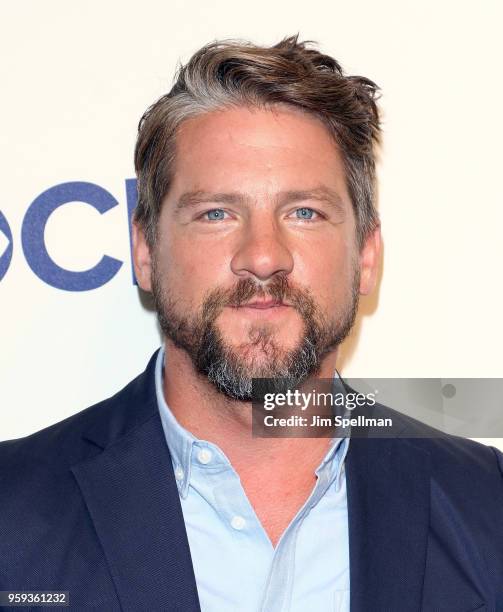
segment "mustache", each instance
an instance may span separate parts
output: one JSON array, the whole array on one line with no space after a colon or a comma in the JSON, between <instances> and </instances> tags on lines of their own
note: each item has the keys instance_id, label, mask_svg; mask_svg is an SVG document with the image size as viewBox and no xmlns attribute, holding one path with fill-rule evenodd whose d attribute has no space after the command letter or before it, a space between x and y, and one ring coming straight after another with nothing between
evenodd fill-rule
<instances>
[{"instance_id":1,"label":"mustache","mask_svg":"<svg viewBox=\"0 0 503 612\"><path fill-rule=\"evenodd\" d=\"M306 316L311 316L315 309L314 301L307 289L300 290L292 287L286 274L278 274L265 285L257 283L253 278L249 277L239 280L235 286L229 289L215 289L210 292L203 301L202 315L204 320L211 320L216 316L227 306L237 307L252 300L252 298L265 299L269 298L283 302L287 302Z\"/></svg>"}]
</instances>

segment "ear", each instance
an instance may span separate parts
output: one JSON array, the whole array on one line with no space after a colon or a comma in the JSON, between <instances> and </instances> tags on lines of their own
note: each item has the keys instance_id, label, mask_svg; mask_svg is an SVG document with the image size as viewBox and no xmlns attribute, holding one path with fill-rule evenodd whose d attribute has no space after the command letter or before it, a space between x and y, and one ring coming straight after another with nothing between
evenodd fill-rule
<instances>
[{"instance_id":1,"label":"ear","mask_svg":"<svg viewBox=\"0 0 503 612\"><path fill-rule=\"evenodd\" d=\"M366 238L360 253L360 295L369 295L374 289L376 284L381 250L381 234L379 225Z\"/></svg>"},{"instance_id":2,"label":"ear","mask_svg":"<svg viewBox=\"0 0 503 612\"><path fill-rule=\"evenodd\" d=\"M133 259L135 275L139 286L145 291L150 292L151 290L151 256L150 249L146 240L144 230L133 220L132 225Z\"/></svg>"}]
</instances>

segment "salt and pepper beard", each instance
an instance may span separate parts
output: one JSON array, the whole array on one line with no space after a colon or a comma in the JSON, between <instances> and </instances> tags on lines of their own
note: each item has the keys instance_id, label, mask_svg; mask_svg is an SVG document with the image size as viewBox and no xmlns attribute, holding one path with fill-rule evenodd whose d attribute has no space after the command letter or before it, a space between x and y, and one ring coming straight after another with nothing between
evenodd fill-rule
<instances>
[{"instance_id":1,"label":"salt and pepper beard","mask_svg":"<svg viewBox=\"0 0 503 612\"><path fill-rule=\"evenodd\" d=\"M292 289L286 275L279 273L266 285L260 285L252 278L240 279L232 290L214 289L205 296L200 312L186 316L177 311L176 302L171 295L163 290L157 264L154 256L152 264L152 292L160 327L164 335L189 355L197 372L207 377L217 390L232 400L252 402L252 380L260 378L274 379L273 391L280 394L319 373L322 357L338 346L346 337L353 326L358 307L360 272L357 260L353 265L353 276L346 304L336 310L331 320L324 317L308 289ZM268 322L256 322L250 326L248 341L239 347L245 355L250 350L260 348L261 356L259 365L254 358L248 360L225 341L215 322L224 306L238 306L257 298L267 297L287 302L297 309L304 323L303 334L296 349L284 350L276 343L274 326Z\"/></svg>"}]
</instances>

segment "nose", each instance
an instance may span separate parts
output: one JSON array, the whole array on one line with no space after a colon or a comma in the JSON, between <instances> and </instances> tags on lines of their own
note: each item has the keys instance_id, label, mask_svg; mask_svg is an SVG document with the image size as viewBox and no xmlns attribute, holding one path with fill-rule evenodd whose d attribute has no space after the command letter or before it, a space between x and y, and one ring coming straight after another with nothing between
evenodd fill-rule
<instances>
[{"instance_id":1,"label":"nose","mask_svg":"<svg viewBox=\"0 0 503 612\"><path fill-rule=\"evenodd\" d=\"M252 221L250 220L243 232L243 236L231 261L231 270L239 277L253 276L260 281L265 281L279 273L289 274L292 270L294 261L292 254L280 229L273 219L267 221L257 218Z\"/></svg>"}]
</instances>

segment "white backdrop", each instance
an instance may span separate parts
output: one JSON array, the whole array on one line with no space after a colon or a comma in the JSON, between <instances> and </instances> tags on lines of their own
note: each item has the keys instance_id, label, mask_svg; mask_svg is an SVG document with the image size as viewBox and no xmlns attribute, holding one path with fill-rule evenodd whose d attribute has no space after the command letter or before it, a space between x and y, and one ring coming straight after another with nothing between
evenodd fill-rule
<instances>
[{"instance_id":1,"label":"white backdrop","mask_svg":"<svg viewBox=\"0 0 503 612\"><path fill-rule=\"evenodd\" d=\"M323 0L315 3L287 0L238 3L228 0L206 2L25 0L21 3L4 3L0 9L1 115L2 122L0 224L0 440L32 433L114 393L144 368L147 359L160 342L154 316L143 308L131 275L125 180L134 177L132 158L138 120L146 107L169 89L178 60L186 60L198 47L215 38L242 37L269 44L298 31L303 39L317 40L323 50L335 56L348 72L372 77L383 89L384 145L380 167L380 209L384 238L383 276L377 295L363 302L358 327L344 346L339 365L344 375L358 377L503 377L499 347L503 345L501 229L503 225L501 147L503 132L500 117L502 96L500 27L503 15L501 1L424 0L420 2ZM90 182L109 192L118 203L102 216L88 204L75 202L57 209L50 217L41 243L59 267L82 272L96 265L105 254L123 263L116 275L101 287L83 292L55 288L37 277L22 246L22 231L31 232L26 215L32 201L47 190L65 182ZM490 441L503 449L503 439Z\"/></svg>"}]
</instances>

